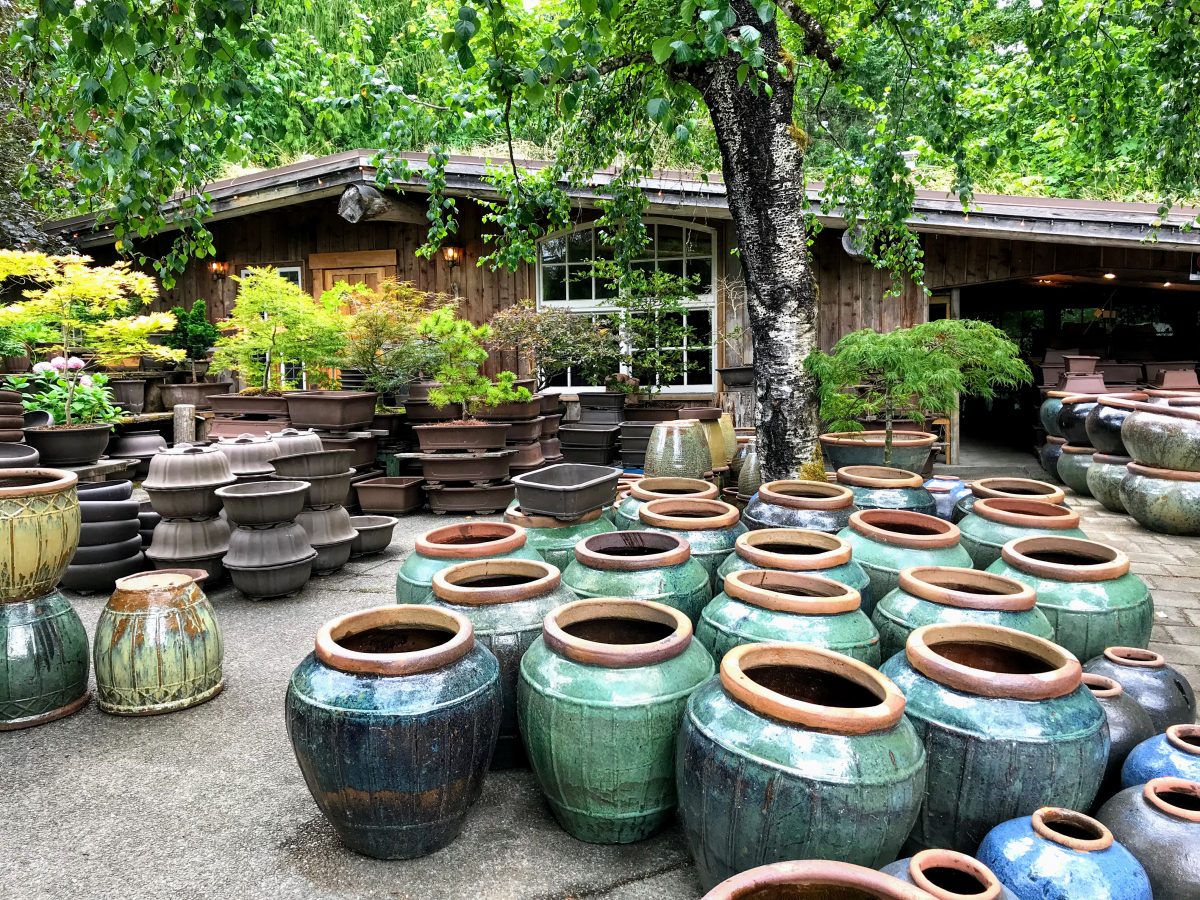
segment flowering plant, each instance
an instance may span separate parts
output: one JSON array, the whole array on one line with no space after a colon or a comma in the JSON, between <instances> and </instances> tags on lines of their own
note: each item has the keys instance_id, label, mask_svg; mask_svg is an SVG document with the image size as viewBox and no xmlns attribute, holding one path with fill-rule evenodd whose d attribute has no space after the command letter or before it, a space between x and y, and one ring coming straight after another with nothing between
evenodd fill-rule
<instances>
[{"instance_id":1,"label":"flowering plant","mask_svg":"<svg viewBox=\"0 0 1200 900\"><path fill-rule=\"evenodd\" d=\"M35 363L31 375L11 376L7 377L7 387L28 394L23 403L25 410L49 412L56 425L85 425L111 423L122 417L123 411L113 403L113 397L105 375L84 373L85 362L78 357L55 356L51 361Z\"/></svg>"}]
</instances>

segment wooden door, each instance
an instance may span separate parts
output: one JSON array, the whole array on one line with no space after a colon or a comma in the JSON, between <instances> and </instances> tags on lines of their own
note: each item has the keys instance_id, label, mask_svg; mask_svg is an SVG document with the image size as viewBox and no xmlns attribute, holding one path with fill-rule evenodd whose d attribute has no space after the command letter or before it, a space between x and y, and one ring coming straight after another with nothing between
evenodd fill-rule
<instances>
[{"instance_id":1,"label":"wooden door","mask_svg":"<svg viewBox=\"0 0 1200 900\"><path fill-rule=\"evenodd\" d=\"M311 254L308 259L308 266L312 274L312 291L314 298L320 299L321 294L341 281L351 284L362 283L371 288L377 288L385 279L394 279L397 274L397 251L393 249L381 251L365 251Z\"/></svg>"}]
</instances>

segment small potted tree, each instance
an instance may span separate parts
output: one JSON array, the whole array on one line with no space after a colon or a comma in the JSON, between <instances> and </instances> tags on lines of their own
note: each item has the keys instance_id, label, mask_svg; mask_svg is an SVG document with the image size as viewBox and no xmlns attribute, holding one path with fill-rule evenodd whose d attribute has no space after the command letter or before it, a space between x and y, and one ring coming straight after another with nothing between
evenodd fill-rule
<instances>
[{"instance_id":1,"label":"small potted tree","mask_svg":"<svg viewBox=\"0 0 1200 900\"><path fill-rule=\"evenodd\" d=\"M115 405L105 374L86 374L84 359L58 356L47 362L36 363L30 374L9 376L6 387L26 395L22 405L28 411L42 411L51 414L53 425L25 429L25 441L38 451L43 466L77 466L93 464L104 454L113 424L122 417L122 409Z\"/></svg>"},{"instance_id":2,"label":"small potted tree","mask_svg":"<svg viewBox=\"0 0 1200 900\"><path fill-rule=\"evenodd\" d=\"M819 436L824 458L836 468L852 465L883 465L921 472L937 436L920 430L897 430L894 423L905 418L921 425L927 414L949 415L963 394L992 399L997 387L1013 387L1031 380L1030 368L1020 359L1020 350L1002 331L987 323L970 320L941 320L881 334L867 328L843 336L829 354L817 350L804 363L818 381L821 419L832 431ZM882 419L883 430L865 430L861 420Z\"/></svg>"},{"instance_id":3,"label":"small potted tree","mask_svg":"<svg viewBox=\"0 0 1200 900\"><path fill-rule=\"evenodd\" d=\"M515 354L518 366L532 375L539 392L570 369L574 369L590 382L596 372L611 371L620 358L620 345L616 331L592 321L590 317L551 307L537 308L532 300L522 300L496 313L488 323L490 331L486 344L490 349Z\"/></svg>"}]
</instances>

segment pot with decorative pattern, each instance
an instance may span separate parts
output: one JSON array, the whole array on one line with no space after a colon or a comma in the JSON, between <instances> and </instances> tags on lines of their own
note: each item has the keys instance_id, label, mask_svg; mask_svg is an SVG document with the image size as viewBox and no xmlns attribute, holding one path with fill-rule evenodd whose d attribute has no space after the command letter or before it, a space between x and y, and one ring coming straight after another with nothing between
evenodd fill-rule
<instances>
[{"instance_id":1,"label":"pot with decorative pattern","mask_svg":"<svg viewBox=\"0 0 1200 900\"><path fill-rule=\"evenodd\" d=\"M89 700L88 684L89 666L88 637L82 621L67 599L55 589L38 597L0 601L0 648L4 649L0 663L0 731L14 730L44 724L69 715L83 708Z\"/></svg>"},{"instance_id":2,"label":"pot with decorative pattern","mask_svg":"<svg viewBox=\"0 0 1200 900\"><path fill-rule=\"evenodd\" d=\"M24 602L43 597L55 589L75 554L79 543L81 516L77 490L78 478L74 472L43 468L0 470L0 603Z\"/></svg>"},{"instance_id":3,"label":"pot with decorative pattern","mask_svg":"<svg viewBox=\"0 0 1200 900\"><path fill-rule=\"evenodd\" d=\"M1103 675L1113 679L1147 712L1153 724L1155 733L1163 732L1172 724L1191 724L1196 718L1196 698L1190 683L1180 672L1169 665L1160 653L1135 647L1111 646L1085 664L1085 672Z\"/></svg>"},{"instance_id":4,"label":"pot with decorative pattern","mask_svg":"<svg viewBox=\"0 0 1200 900\"><path fill-rule=\"evenodd\" d=\"M644 471L647 477L675 477L701 479L712 471L712 462L703 432L696 420L675 420L655 423L648 439L644 462Z\"/></svg>"},{"instance_id":5,"label":"pot with decorative pattern","mask_svg":"<svg viewBox=\"0 0 1200 900\"><path fill-rule=\"evenodd\" d=\"M762 483L748 501L744 516L745 525L750 529L773 528L805 529L833 534L843 529L856 508L853 493L849 488L833 483L795 479L787 479Z\"/></svg>"},{"instance_id":6,"label":"pot with decorative pattern","mask_svg":"<svg viewBox=\"0 0 1200 900\"><path fill-rule=\"evenodd\" d=\"M921 476L915 472L879 466L851 466L837 469L837 482L850 488L854 496L854 503L860 509L901 509L929 515L937 515L937 506L932 494L925 488Z\"/></svg>"},{"instance_id":7,"label":"pot with decorative pattern","mask_svg":"<svg viewBox=\"0 0 1200 900\"><path fill-rule=\"evenodd\" d=\"M416 538L414 548L401 566L396 577L396 595L398 603L422 603L432 588L433 575L437 572L461 562L475 560L512 558L542 561L542 555L528 545L526 529L507 523L481 522L466 522L429 530Z\"/></svg>"},{"instance_id":8,"label":"pot with decorative pattern","mask_svg":"<svg viewBox=\"0 0 1200 900\"><path fill-rule=\"evenodd\" d=\"M1017 499L981 499L973 505L970 513L958 522L963 547L967 550L976 568L985 569L1000 558L1002 547L1011 540L1032 535L1048 535L1081 538L1088 537L1080 528L1080 515L1066 506L1054 505L1037 500Z\"/></svg>"},{"instance_id":9,"label":"pot with decorative pattern","mask_svg":"<svg viewBox=\"0 0 1200 900\"><path fill-rule=\"evenodd\" d=\"M861 565L868 575L872 594L877 600L898 586L899 571L913 566L939 566L968 569L972 567L970 556L961 545L958 526L932 516L901 510L862 510L851 515L849 526L837 535L851 545L855 561Z\"/></svg>"}]
</instances>

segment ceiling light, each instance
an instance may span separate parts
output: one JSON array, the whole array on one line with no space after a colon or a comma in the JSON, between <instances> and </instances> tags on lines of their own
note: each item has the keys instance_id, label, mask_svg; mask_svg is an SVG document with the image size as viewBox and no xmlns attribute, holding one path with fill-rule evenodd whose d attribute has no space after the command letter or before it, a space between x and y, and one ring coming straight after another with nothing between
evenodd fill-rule
<instances>
[{"instance_id":1,"label":"ceiling light","mask_svg":"<svg viewBox=\"0 0 1200 900\"><path fill-rule=\"evenodd\" d=\"M1165 288L1169 288L1172 286L1172 282L1168 281L1163 283L1163 287Z\"/></svg>"},{"instance_id":2,"label":"ceiling light","mask_svg":"<svg viewBox=\"0 0 1200 900\"><path fill-rule=\"evenodd\" d=\"M1111 272L1106 272L1108 273L1104 273L1103 278L1107 280L1113 280L1117 278L1116 274Z\"/></svg>"}]
</instances>

